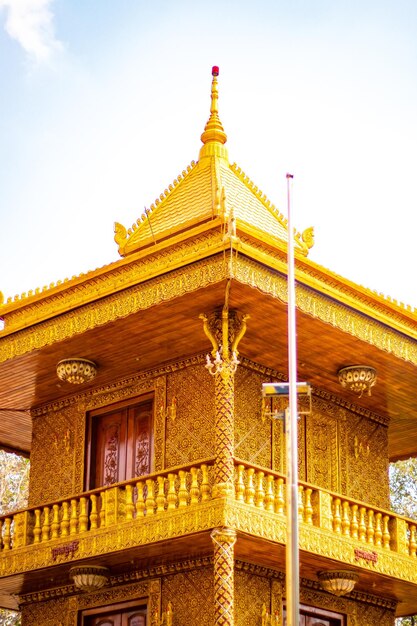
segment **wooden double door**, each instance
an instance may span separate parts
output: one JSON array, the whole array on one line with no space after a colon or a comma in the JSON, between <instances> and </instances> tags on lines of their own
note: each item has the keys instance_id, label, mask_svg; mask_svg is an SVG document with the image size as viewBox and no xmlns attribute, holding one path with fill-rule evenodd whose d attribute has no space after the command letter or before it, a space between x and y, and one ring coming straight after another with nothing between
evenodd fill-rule
<instances>
[{"instance_id":1,"label":"wooden double door","mask_svg":"<svg viewBox=\"0 0 417 626\"><path fill-rule=\"evenodd\" d=\"M87 490L124 481L139 476L145 475L151 472L153 448L152 432L153 420L153 399L148 397L132 405L118 405L99 412L95 412L90 415L88 446L88 463Z\"/></svg>"},{"instance_id":2,"label":"wooden double door","mask_svg":"<svg viewBox=\"0 0 417 626\"><path fill-rule=\"evenodd\" d=\"M93 609L88 609L82 612L82 626L147 626L147 607L143 604L139 605L134 601Z\"/></svg>"},{"instance_id":3,"label":"wooden double door","mask_svg":"<svg viewBox=\"0 0 417 626\"><path fill-rule=\"evenodd\" d=\"M316 607L309 607L301 605L299 615L299 626L345 626L345 618L344 616L333 612L314 608ZM284 626L286 626L286 612L284 607Z\"/></svg>"},{"instance_id":4,"label":"wooden double door","mask_svg":"<svg viewBox=\"0 0 417 626\"><path fill-rule=\"evenodd\" d=\"M106 615L94 616L88 617L84 619L83 626L146 626L146 615L140 612L134 611L128 612L113 613Z\"/></svg>"}]
</instances>

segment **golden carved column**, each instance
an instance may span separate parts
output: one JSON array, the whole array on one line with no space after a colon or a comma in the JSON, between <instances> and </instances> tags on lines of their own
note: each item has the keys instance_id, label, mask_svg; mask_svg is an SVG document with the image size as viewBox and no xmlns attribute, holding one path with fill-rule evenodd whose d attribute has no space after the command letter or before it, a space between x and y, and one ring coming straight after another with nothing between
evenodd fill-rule
<instances>
[{"instance_id":1,"label":"golden carved column","mask_svg":"<svg viewBox=\"0 0 417 626\"><path fill-rule=\"evenodd\" d=\"M207 356L207 368L214 377L215 381L215 446L216 454L214 474L213 497L220 497L233 494L234 486L234 466L233 462L234 448L234 379L238 361L237 345L246 331L246 321L249 316L240 316L235 312L229 312L225 305L221 313L217 312L208 317L204 314L200 315L204 323L204 330L213 347L212 353L213 361Z\"/></svg>"},{"instance_id":2,"label":"golden carved column","mask_svg":"<svg viewBox=\"0 0 417 626\"><path fill-rule=\"evenodd\" d=\"M236 541L236 531L228 528L217 528L212 531L211 536L214 547L214 604L215 626L234 626L234 545Z\"/></svg>"}]
</instances>

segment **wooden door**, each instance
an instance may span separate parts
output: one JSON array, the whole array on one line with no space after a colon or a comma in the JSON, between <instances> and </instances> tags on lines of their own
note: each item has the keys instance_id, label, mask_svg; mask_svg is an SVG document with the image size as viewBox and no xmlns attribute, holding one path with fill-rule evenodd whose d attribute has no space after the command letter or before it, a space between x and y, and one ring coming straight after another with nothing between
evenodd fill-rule
<instances>
[{"instance_id":1,"label":"wooden door","mask_svg":"<svg viewBox=\"0 0 417 626\"><path fill-rule=\"evenodd\" d=\"M310 607L307 609L301 607L299 617L299 626L342 626L345 624L343 616L338 616L334 613L329 611L321 610ZM287 624L285 607L283 613L283 622L284 626Z\"/></svg>"},{"instance_id":2,"label":"wooden door","mask_svg":"<svg viewBox=\"0 0 417 626\"><path fill-rule=\"evenodd\" d=\"M143 611L137 610L133 610L113 613L105 614L101 614L97 616L92 616L85 619L82 626L146 626L146 615Z\"/></svg>"},{"instance_id":3,"label":"wooden door","mask_svg":"<svg viewBox=\"0 0 417 626\"><path fill-rule=\"evenodd\" d=\"M87 488L91 489L112 484L151 473L153 405L152 399L132 406L126 406L101 414L91 415L89 450L89 478L87 482Z\"/></svg>"}]
</instances>

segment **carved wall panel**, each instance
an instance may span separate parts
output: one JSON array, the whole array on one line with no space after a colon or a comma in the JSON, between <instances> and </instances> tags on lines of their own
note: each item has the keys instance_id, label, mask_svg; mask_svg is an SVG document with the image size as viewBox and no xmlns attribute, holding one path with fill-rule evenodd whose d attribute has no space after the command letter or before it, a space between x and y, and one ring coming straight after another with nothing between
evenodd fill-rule
<instances>
[{"instance_id":1,"label":"carved wall panel","mask_svg":"<svg viewBox=\"0 0 417 626\"><path fill-rule=\"evenodd\" d=\"M166 421L166 435L165 466L167 467L186 464L195 460L208 458L214 456L214 381L203 364L192 366L170 373L167 380L167 406L171 406L173 399L176 404L176 415L173 421L169 416Z\"/></svg>"},{"instance_id":2,"label":"carved wall panel","mask_svg":"<svg viewBox=\"0 0 417 626\"><path fill-rule=\"evenodd\" d=\"M238 366L235 377L235 456L248 462L267 467L271 467L271 437L272 423L268 417L263 423L261 417L262 403L262 383L266 380L264 375L241 366Z\"/></svg>"},{"instance_id":3,"label":"carved wall panel","mask_svg":"<svg viewBox=\"0 0 417 626\"><path fill-rule=\"evenodd\" d=\"M312 415L306 417L306 449L307 465L306 480L323 488L331 490L382 508L389 508L388 455L388 432L386 426L366 417L361 417L345 408L313 396L313 408Z\"/></svg>"},{"instance_id":4,"label":"carved wall panel","mask_svg":"<svg viewBox=\"0 0 417 626\"><path fill-rule=\"evenodd\" d=\"M78 444L77 437L81 415L78 407L67 407L58 411L51 411L44 415L37 417L33 422L33 430L30 475L29 506L33 506L41 502L45 502L73 494L76 470L75 465L75 449Z\"/></svg>"},{"instance_id":5,"label":"carved wall panel","mask_svg":"<svg viewBox=\"0 0 417 626\"><path fill-rule=\"evenodd\" d=\"M249 572L236 569L235 572L235 626L253 626L261 623L262 608L264 604L270 611L271 593L271 580L265 577L262 577Z\"/></svg>"},{"instance_id":6,"label":"carved wall panel","mask_svg":"<svg viewBox=\"0 0 417 626\"><path fill-rule=\"evenodd\" d=\"M22 607L22 623L25 626L69 626L67 617L68 615L68 598L60 599L52 600L48 602L44 602L29 604Z\"/></svg>"},{"instance_id":7,"label":"carved wall panel","mask_svg":"<svg viewBox=\"0 0 417 626\"><path fill-rule=\"evenodd\" d=\"M27 626L77 626L79 622L79 615L82 610L97 607L108 606L126 601L143 599L147 603L148 611L148 626L158 626L159 622L161 599L161 583L159 578L127 585L109 588L105 588L95 593L73 595L65 598L53 599L48 601L25 604L22 608L22 625Z\"/></svg>"},{"instance_id":8,"label":"carved wall panel","mask_svg":"<svg viewBox=\"0 0 417 626\"><path fill-rule=\"evenodd\" d=\"M169 601L172 603L173 619L174 626L192 625L193 626L208 626L214 623L214 591L213 586L214 576L212 567L197 569L162 578L162 609Z\"/></svg>"},{"instance_id":9,"label":"carved wall panel","mask_svg":"<svg viewBox=\"0 0 417 626\"><path fill-rule=\"evenodd\" d=\"M31 456L30 491L29 506L67 497L75 493L81 493L84 489L85 467L86 421L87 412L98 408L105 407L123 400L134 399L149 392L154 392L154 469L158 470L163 468L164 460L166 397L166 375L154 376L147 374L131 380L89 392L65 403L44 407L43 412L33 419L33 440Z\"/></svg>"},{"instance_id":10,"label":"carved wall panel","mask_svg":"<svg viewBox=\"0 0 417 626\"><path fill-rule=\"evenodd\" d=\"M347 414L344 424L346 429L347 447L346 453L348 478L347 491L348 495L354 498L363 500L366 493L366 501L375 506L383 508L390 508L388 466L388 430L385 426L346 412Z\"/></svg>"},{"instance_id":11,"label":"carved wall panel","mask_svg":"<svg viewBox=\"0 0 417 626\"><path fill-rule=\"evenodd\" d=\"M339 433L340 409L330 404L314 398L312 415L305 416L306 428L306 481L324 488L335 491L339 491L341 483L339 463ZM341 455L346 452L342 448Z\"/></svg>"}]
</instances>

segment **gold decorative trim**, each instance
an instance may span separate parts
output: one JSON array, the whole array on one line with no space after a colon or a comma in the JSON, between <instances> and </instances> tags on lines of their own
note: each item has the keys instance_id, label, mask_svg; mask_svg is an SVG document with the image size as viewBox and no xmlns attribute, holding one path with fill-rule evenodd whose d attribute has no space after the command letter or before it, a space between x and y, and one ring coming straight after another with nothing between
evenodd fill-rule
<instances>
[{"instance_id":1,"label":"gold decorative trim","mask_svg":"<svg viewBox=\"0 0 417 626\"><path fill-rule=\"evenodd\" d=\"M353 310L354 302L349 307L321 294L309 287L303 285L298 282L296 297L296 304L298 309L357 338L386 352L393 354L399 358L417 364L417 342L381 322L373 320L364 314ZM235 270L235 278L244 284L255 286L259 290L284 302L287 302L287 282L285 276L278 275L269 268L263 267L256 261L245 258L241 255L238 259Z\"/></svg>"},{"instance_id":2,"label":"gold decorative trim","mask_svg":"<svg viewBox=\"0 0 417 626\"><path fill-rule=\"evenodd\" d=\"M14 301L10 298L0 309L6 320L5 332L10 333L57 315L66 313L71 310L138 285L138 275L142 283L165 273L168 266L173 270L215 253L219 248L224 249L222 235L217 229L206 232L199 232L190 240L190 232L182 235L188 239L175 238L174 245L168 251L163 244L158 244L153 248L142 251L127 259L122 259L114 263L66 281L61 281L56 284L52 283L49 288L45 287L27 295L15 296Z\"/></svg>"},{"instance_id":3,"label":"gold decorative trim","mask_svg":"<svg viewBox=\"0 0 417 626\"><path fill-rule=\"evenodd\" d=\"M296 274L297 280L311 287L315 285L325 285L327 289L330 287L335 297L342 299L349 299L353 305L356 301L356 309L363 307L361 313L377 312L382 318L394 320L403 329L408 328L411 332L415 332L415 323L417 308L397 302L397 300L368 288L358 285L309 259L296 258ZM241 245L254 253L247 256L258 260L258 255L269 257L272 262L267 265L286 263L286 248L279 248L281 241L275 241L261 242L241 234L240 239Z\"/></svg>"},{"instance_id":4,"label":"gold decorative trim","mask_svg":"<svg viewBox=\"0 0 417 626\"><path fill-rule=\"evenodd\" d=\"M240 571L244 571L249 573L253 575L270 578L274 580L285 581L285 573L265 566L261 566L253 563L240 560L235 560L235 569Z\"/></svg>"},{"instance_id":5,"label":"gold decorative trim","mask_svg":"<svg viewBox=\"0 0 417 626\"><path fill-rule=\"evenodd\" d=\"M225 500L219 499L202 503L192 510L188 507L185 511L178 509L165 513L163 517L157 516L145 518L140 522L136 520L116 525L78 536L79 544L76 561L68 560L68 564L77 563L84 559L89 559L102 555L107 555L112 552L155 543L165 539L173 539L184 536L184 528L187 528L187 534L212 530L213 528L225 526ZM0 558L0 577L50 567L56 564L51 555L51 548L61 546L61 541L55 540L23 547L16 551L2 551Z\"/></svg>"},{"instance_id":6,"label":"gold decorative trim","mask_svg":"<svg viewBox=\"0 0 417 626\"><path fill-rule=\"evenodd\" d=\"M136 312L219 282L228 277L228 268L221 254L150 280L143 284L132 287L47 321L41 322L33 327L29 325L35 322L35 318L24 319L29 324L28 328L7 336L0 340L0 361L4 361L54 343ZM319 293L309 287L299 284L297 291L297 306L300 310L365 342L406 361L417 364L417 342L381 322L373 320L364 314L353 310L354 302L349 307ZM287 297L286 277L241 255L236 260L234 277L241 283L255 287L261 291L285 302Z\"/></svg>"},{"instance_id":7,"label":"gold decorative trim","mask_svg":"<svg viewBox=\"0 0 417 626\"><path fill-rule=\"evenodd\" d=\"M174 575L180 573L213 566L213 556L207 556L199 558L164 564L149 568L125 572L116 576L110 576L108 585L112 588L116 588L120 586L145 580L158 578L168 575ZM19 596L21 606L34 603L52 600L63 597L74 595L79 593L73 584L24 594Z\"/></svg>"},{"instance_id":8,"label":"gold decorative trim","mask_svg":"<svg viewBox=\"0 0 417 626\"><path fill-rule=\"evenodd\" d=\"M225 508L225 525L243 532L272 541L285 544L286 540L285 518L279 519L276 514L265 511L259 511L243 503L233 501L232 505ZM336 535L330 530L302 524L300 528L300 549L310 553L320 555L356 569L359 567L354 554L354 549L357 545L354 539ZM378 554L378 563L369 566L363 565L361 569L367 569L371 567L373 572L408 581L417 585L417 573L415 565L415 560L406 555L373 546L373 548Z\"/></svg>"},{"instance_id":9,"label":"gold decorative trim","mask_svg":"<svg viewBox=\"0 0 417 626\"><path fill-rule=\"evenodd\" d=\"M198 354L185 359L166 364L163 366L144 371L135 376L119 380L115 382L66 397L62 400L46 404L31 410L31 414L32 418L37 418L53 411L58 411L69 406L78 405L82 401L84 411L86 406L91 407L93 400L96 407L106 403L108 395L123 390L134 395L134 389L143 381L148 381L151 386L154 379L191 366L205 364L205 354Z\"/></svg>"},{"instance_id":10,"label":"gold decorative trim","mask_svg":"<svg viewBox=\"0 0 417 626\"><path fill-rule=\"evenodd\" d=\"M350 592L349 598L344 598L344 600L355 600L364 604L369 604L393 611L397 608L398 602L393 598L383 598L364 591L356 591L354 590ZM324 595L323 591L318 580L312 580L309 578L300 578L300 588L303 590L309 590L309 589L320 592Z\"/></svg>"}]
</instances>

